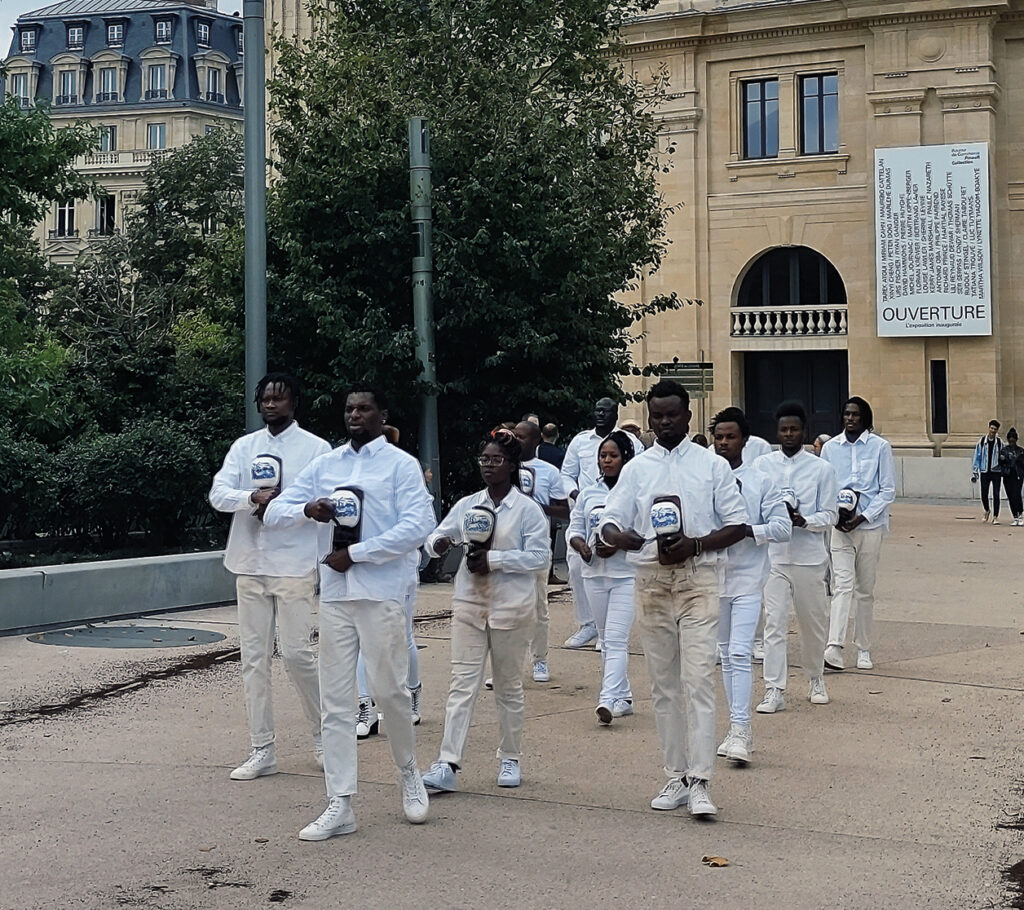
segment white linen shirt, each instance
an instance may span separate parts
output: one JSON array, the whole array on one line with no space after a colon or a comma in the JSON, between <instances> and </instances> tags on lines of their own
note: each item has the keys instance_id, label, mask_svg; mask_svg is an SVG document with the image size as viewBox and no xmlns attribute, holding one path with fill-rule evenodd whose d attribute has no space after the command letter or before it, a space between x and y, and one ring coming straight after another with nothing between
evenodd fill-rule
<instances>
[{"instance_id":1,"label":"white linen shirt","mask_svg":"<svg viewBox=\"0 0 1024 910\"><path fill-rule=\"evenodd\" d=\"M363 491L361 540L347 548L354 565L342 574L320 563L321 598L325 601L373 600L403 603L409 587L411 556L422 544L434 526L432 500L425 486L421 469L415 459L380 436L356 450L350 442L321 456L309 464L283 493L271 502L265 513L264 522L270 528L321 524L330 529L333 523L317 523L304 515L304 507L309 501L328 496L339 486L355 486Z\"/></svg>"},{"instance_id":2,"label":"white linen shirt","mask_svg":"<svg viewBox=\"0 0 1024 910\"><path fill-rule=\"evenodd\" d=\"M793 533L793 526L780 491L762 471L750 464L742 464L732 472L740 485L740 491L746 505L753 538L745 538L728 549L728 558L723 576L722 596L728 598L761 593L768 576L770 567L768 544L790 541Z\"/></svg>"},{"instance_id":3,"label":"white linen shirt","mask_svg":"<svg viewBox=\"0 0 1024 910\"><path fill-rule=\"evenodd\" d=\"M230 572L241 575L260 575L280 577L302 577L314 571L326 538L317 526L302 526L284 531L271 529L252 514L256 509L249 496L257 489L251 478L251 463L260 454L276 455L282 462L282 491L286 490L309 463L332 448L328 442L303 429L295 421L275 436L265 428L241 437L232 444L221 467L214 476L208 498L215 510L233 513L223 564Z\"/></svg>"},{"instance_id":4,"label":"white linen shirt","mask_svg":"<svg viewBox=\"0 0 1024 910\"><path fill-rule=\"evenodd\" d=\"M866 529L889 527L889 508L895 500L895 466L890 443L882 437L865 429L852 444L844 432L828 441L823 447L821 457L831 464L835 472L839 489L849 488L860 493L858 508L866 520L859 526Z\"/></svg>"},{"instance_id":5,"label":"white linen shirt","mask_svg":"<svg viewBox=\"0 0 1024 910\"><path fill-rule=\"evenodd\" d=\"M467 508L485 506L495 511L495 527L487 557L488 575L471 574L463 558L454 581L453 616L482 630L487 627L502 630L518 628L533 617L536 607L538 573L547 571L550 565L549 522L541 507L514 486L496 507L486 489L459 500L429 537L425 548L432 558L439 555L434 547L440 538L448 537L456 544L464 544L463 521Z\"/></svg>"},{"instance_id":6,"label":"white linen shirt","mask_svg":"<svg viewBox=\"0 0 1024 910\"><path fill-rule=\"evenodd\" d=\"M605 438L594 429L579 432L569 443L561 469L564 488L567 496L576 491L581 491L595 482L600 475L598 460L598 451L600 444ZM639 455L645 448L642 442L632 434L623 430L633 443L635 455Z\"/></svg>"},{"instance_id":7,"label":"white linen shirt","mask_svg":"<svg viewBox=\"0 0 1024 910\"><path fill-rule=\"evenodd\" d=\"M642 550L628 552L627 559L633 565L658 564L657 546L650 515L653 502L659 496L677 495L681 501L683 533L690 538L703 537L723 527L748 523L747 511L727 461L704 448L694 444L687 437L670 451L657 443L624 465L618 481L607 497L601 528L613 525L622 530L632 529L646 540ZM703 551L694 561L694 565L717 565L726 558L724 550Z\"/></svg>"},{"instance_id":8,"label":"white linen shirt","mask_svg":"<svg viewBox=\"0 0 1024 910\"><path fill-rule=\"evenodd\" d=\"M780 450L758 458L754 466L768 476L781 493L791 490L797 498L799 512L807 522L805 528L794 527L790 542L769 543L769 555L773 564L820 565L828 560L828 536L838 517L836 501L837 487L835 472L829 463L801 448L791 459Z\"/></svg>"},{"instance_id":9,"label":"white linen shirt","mask_svg":"<svg viewBox=\"0 0 1024 910\"><path fill-rule=\"evenodd\" d=\"M539 504L543 506L549 506L552 500L564 500L568 498L563 488L562 478L558 469L549 463L535 457L528 461L522 463L522 467L533 469L535 481L534 492L532 498Z\"/></svg>"},{"instance_id":10,"label":"white linen shirt","mask_svg":"<svg viewBox=\"0 0 1024 910\"><path fill-rule=\"evenodd\" d=\"M610 491L603 476L597 482L581 491L571 512L566 538L570 545L573 537L580 537L593 549L595 538L591 531L591 517L595 510L603 510ZM583 560L581 569L583 577L622 578L632 577L636 572L627 560L627 552L618 549L612 556L605 558L599 556L594 551L590 564Z\"/></svg>"}]
</instances>

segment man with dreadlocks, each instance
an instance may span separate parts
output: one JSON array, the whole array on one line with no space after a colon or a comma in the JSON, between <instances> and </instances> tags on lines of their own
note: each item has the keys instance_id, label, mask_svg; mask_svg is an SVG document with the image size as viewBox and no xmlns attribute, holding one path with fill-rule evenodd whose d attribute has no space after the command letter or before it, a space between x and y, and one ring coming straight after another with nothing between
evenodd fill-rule
<instances>
[{"instance_id":1,"label":"man with dreadlocks","mask_svg":"<svg viewBox=\"0 0 1024 910\"><path fill-rule=\"evenodd\" d=\"M269 530L262 521L268 504L293 482L303 467L331 448L328 442L302 429L294 419L301 393L298 380L285 373L269 373L258 382L254 398L266 427L235 440L213 481L208 500L214 508L233 515L224 561L226 568L236 575L242 677L252 750L247 760L229 774L232 780L251 780L277 772L271 690L271 665L276 629L284 664L310 725L316 762L323 767L318 669L311 642L319 544L319 529L312 524L281 530Z\"/></svg>"}]
</instances>

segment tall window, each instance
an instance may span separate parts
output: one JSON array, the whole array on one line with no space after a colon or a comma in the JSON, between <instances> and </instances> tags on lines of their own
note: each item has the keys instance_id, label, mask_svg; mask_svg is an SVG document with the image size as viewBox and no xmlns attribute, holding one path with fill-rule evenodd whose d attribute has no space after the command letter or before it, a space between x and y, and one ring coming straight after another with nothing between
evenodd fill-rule
<instances>
[{"instance_id":1,"label":"tall window","mask_svg":"<svg viewBox=\"0 0 1024 910\"><path fill-rule=\"evenodd\" d=\"M779 136L779 83L777 79L767 79L742 83L743 111L743 137L744 157L748 159L774 158L778 156Z\"/></svg>"},{"instance_id":2,"label":"tall window","mask_svg":"<svg viewBox=\"0 0 1024 910\"><path fill-rule=\"evenodd\" d=\"M838 95L838 74L807 75L800 78L802 153L808 155L833 153L838 151L839 144Z\"/></svg>"},{"instance_id":3,"label":"tall window","mask_svg":"<svg viewBox=\"0 0 1024 910\"><path fill-rule=\"evenodd\" d=\"M80 26L69 26L67 29L67 49L81 49L84 45L84 27Z\"/></svg>"},{"instance_id":4,"label":"tall window","mask_svg":"<svg viewBox=\"0 0 1024 910\"><path fill-rule=\"evenodd\" d=\"M60 72L59 77L60 92L56 100L57 104L74 104L78 103L77 85L77 72L73 70L65 70Z\"/></svg>"},{"instance_id":5,"label":"tall window","mask_svg":"<svg viewBox=\"0 0 1024 910\"><path fill-rule=\"evenodd\" d=\"M18 102L23 107L27 107L29 103L28 73L16 73L10 77L10 88L9 92Z\"/></svg>"},{"instance_id":6,"label":"tall window","mask_svg":"<svg viewBox=\"0 0 1024 910\"><path fill-rule=\"evenodd\" d=\"M157 43L169 43L172 39L172 23L168 20L158 20L155 26L155 39Z\"/></svg>"},{"instance_id":7,"label":"tall window","mask_svg":"<svg viewBox=\"0 0 1024 910\"><path fill-rule=\"evenodd\" d=\"M166 148L166 123L149 123L147 126L147 149L157 150Z\"/></svg>"},{"instance_id":8,"label":"tall window","mask_svg":"<svg viewBox=\"0 0 1024 910\"><path fill-rule=\"evenodd\" d=\"M75 205L74 200L66 203L58 204L56 214L56 225L55 236L60 237L71 237L76 235L75 228Z\"/></svg>"},{"instance_id":9,"label":"tall window","mask_svg":"<svg viewBox=\"0 0 1024 910\"><path fill-rule=\"evenodd\" d=\"M118 101L118 76L116 68L112 67L102 67L99 71L99 90L96 94L95 101L99 103L114 101Z\"/></svg>"},{"instance_id":10,"label":"tall window","mask_svg":"<svg viewBox=\"0 0 1024 910\"><path fill-rule=\"evenodd\" d=\"M243 30L239 28L237 31L236 41L237 45L237 50L240 55L244 54L244 35Z\"/></svg>"},{"instance_id":11,"label":"tall window","mask_svg":"<svg viewBox=\"0 0 1024 910\"><path fill-rule=\"evenodd\" d=\"M146 100L168 98L167 89L167 68L166 64L153 64L148 67L148 88L146 92Z\"/></svg>"},{"instance_id":12,"label":"tall window","mask_svg":"<svg viewBox=\"0 0 1024 910\"><path fill-rule=\"evenodd\" d=\"M773 249L765 253L751 266L740 285L737 300L737 306L784 308L799 306L847 306L845 286L837 270L824 256L807 247L795 246Z\"/></svg>"},{"instance_id":13,"label":"tall window","mask_svg":"<svg viewBox=\"0 0 1024 910\"><path fill-rule=\"evenodd\" d=\"M210 24L199 22L196 26L196 31L197 43L202 46L209 46L210 40Z\"/></svg>"},{"instance_id":14,"label":"tall window","mask_svg":"<svg viewBox=\"0 0 1024 910\"><path fill-rule=\"evenodd\" d=\"M224 103L224 96L221 89L221 71L215 67L210 67L207 71L207 87L206 100L219 103Z\"/></svg>"},{"instance_id":15,"label":"tall window","mask_svg":"<svg viewBox=\"0 0 1024 910\"><path fill-rule=\"evenodd\" d=\"M34 51L36 47L36 31L31 29L29 30L22 30L20 33L20 47L22 52L30 53Z\"/></svg>"},{"instance_id":16,"label":"tall window","mask_svg":"<svg viewBox=\"0 0 1024 910\"><path fill-rule=\"evenodd\" d=\"M124 38L124 27L123 23L117 23L107 25L107 43L111 46L122 46Z\"/></svg>"},{"instance_id":17,"label":"tall window","mask_svg":"<svg viewBox=\"0 0 1024 910\"><path fill-rule=\"evenodd\" d=\"M117 127L113 125L105 125L100 127L100 151L107 152L112 152L117 150Z\"/></svg>"},{"instance_id":18,"label":"tall window","mask_svg":"<svg viewBox=\"0 0 1024 910\"><path fill-rule=\"evenodd\" d=\"M100 198L97 203L97 222L96 233L100 236L107 236L111 235L115 232L116 218L116 204L114 196L106 196Z\"/></svg>"}]
</instances>

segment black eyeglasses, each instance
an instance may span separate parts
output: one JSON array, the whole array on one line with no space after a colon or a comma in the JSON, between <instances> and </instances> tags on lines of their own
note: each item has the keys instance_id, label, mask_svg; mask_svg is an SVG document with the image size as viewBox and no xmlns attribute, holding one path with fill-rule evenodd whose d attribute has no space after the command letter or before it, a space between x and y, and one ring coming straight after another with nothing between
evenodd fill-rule
<instances>
[{"instance_id":1,"label":"black eyeglasses","mask_svg":"<svg viewBox=\"0 0 1024 910\"><path fill-rule=\"evenodd\" d=\"M477 457L477 463L481 466L495 466L503 464L507 458L503 455L490 456L482 455Z\"/></svg>"}]
</instances>

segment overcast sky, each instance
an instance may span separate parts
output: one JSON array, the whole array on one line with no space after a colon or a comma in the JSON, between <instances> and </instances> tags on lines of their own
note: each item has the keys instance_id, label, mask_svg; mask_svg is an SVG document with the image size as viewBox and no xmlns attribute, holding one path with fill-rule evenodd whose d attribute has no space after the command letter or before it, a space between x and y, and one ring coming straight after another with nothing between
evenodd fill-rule
<instances>
[{"instance_id":1,"label":"overcast sky","mask_svg":"<svg viewBox=\"0 0 1024 910\"><path fill-rule=\"evenodd\" d=\"M34 9L40 9L60 0L0 0L0 58L6 57L13 37L12 27L19 16ZM219 10L230 13L241 10L241 0L219 0Z\"/></svg>"}]
</instances>

